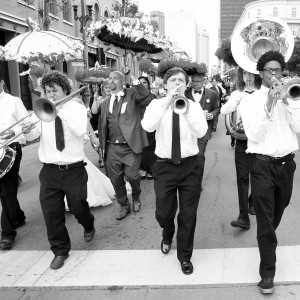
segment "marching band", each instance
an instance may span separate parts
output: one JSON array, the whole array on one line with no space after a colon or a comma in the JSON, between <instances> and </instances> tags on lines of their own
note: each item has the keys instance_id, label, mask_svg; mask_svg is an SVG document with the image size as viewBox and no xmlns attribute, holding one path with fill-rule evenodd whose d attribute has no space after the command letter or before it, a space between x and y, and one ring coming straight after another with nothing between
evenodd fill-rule
<instances>
[{"instance_id":1,"label":"marching band","mask_svg":"<svg viewBox=\"0 0 300 300\"><path fill-rule=\"evenodd\" d=\"M150 173L153 177L156 202L155 216L162 230L161 252L166 255L170 252L175 232L174 219L179 206L177 238L177 256L184 274L192 274L194 269L191 259L193 249L197 210L200 197L204 165L204 154L208 138L202 138L210 135L219 113L225 116L227 130L236 139L235 152L239 215L231 224L235 228L250 229L249 214L256 215L257 225L257 238L260 257L259 273L261 280L258 285L261 292L265 294L273 293L276 264L276 249L277 243L276 230L292 195L295 168L294 153L299 148L296 133L300 133L300 80L291 80L282 84L282 73L291 53L292 42L287 41L288 49L279 44L283 40L273 36L274 43L261 43L262 39L249 39L241 44L241 36L251 27L264 26L264 22L275 22L277 27L282 27L281 21L261 19L240 27L233 34L232 45L240 47L231 52L239 65L236 87L220 110L217 93L203 86L206 74L199 71L191 75L193 79L192 88L187 89L189 79L185 69L170 64L163 76L166 95L157 99L151 97L141 121L140 105L149 96L150 90L137 80L132 88L123 88L124 75L118 71L112 71L105 83L111 90L94 112L99 112L98 133L99 141L95 141L95 150L99 151L121 209L116 220L123 220L132 210L137 214L141 208L140 166L142 150L148 143L146 132L155 132L155 150L156 160ZM4 91L4 80L0 78L0 193L2 209L0 250L12 250L17 233L16 229L25 224L26 217L18 201L18 178L23 146L26 142L41 137L38 154L43 166L40 173L40 201L47 229L47 235L54 257L49 266L53 269L60 269L69 255L71 243L65 223L65 198L71 212L82 226L85 241L90 242L95 234L94 218L87 200L89 175L85 167L84 138L87 131L88 118L86 108L76 97L86 86L73 93L69 78L56 70L43 75L41 82L41 88L47 99L41 98L37 100L32 114L28 114L20 98L14 97ZM130 184L132 191L132 204L128 200L126 182ZM203 140L205 145L203 151L199 154ZM286 39L291 35L287 32Z\"/></svg>"}]
</instances>

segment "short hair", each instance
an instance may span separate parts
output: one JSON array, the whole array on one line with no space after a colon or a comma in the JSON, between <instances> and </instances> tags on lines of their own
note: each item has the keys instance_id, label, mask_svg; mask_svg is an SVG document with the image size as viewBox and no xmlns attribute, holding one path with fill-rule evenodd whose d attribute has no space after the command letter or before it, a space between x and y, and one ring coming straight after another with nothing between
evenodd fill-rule
<instances>
[{"instance_id":1,"label":"short hair","mask_svg":"<svg viewBox=\"0 0 300 300\"><path fill-rule=\"evenodd\" d=\"M148 88L150 91L150 82L148 78L149 77L144 76L140 76L139 78L138 76L138 80L143 79L148 83Z\"/></svg>"},{"instance_id":2,"label":"short hair","mask_svg":"<svg viewBox=\"0 0 300 300\"><path fill-rule=\"evenodd\" d=\"M270 61L276 61L281 64L281 69L284 70L286 65L283 55L278 51L272 51L272 50L263 54L259 59L257 63L257 70L262 72L267 62L268 63Z\"/></svg>"},{"instance_id":3,"label":"short hair","mask_svg":"<svg viewBox=\"0 0 300 300\"><path fill-rule=\"evenodd\" d=\"M46 86L53 87L54 87L54 84L56 84L61 87L66 94L67 95L69 95L71 93L72 89L71 84L69 79L66 75L62 74L57 71L53 71L48 73L43 76L41 82L41 86L45 93L46 93Z\"/></svg>"},{"instance_id":4,"label":"short hair","mask_svg":"<svg viewBox=\"0 0 300 300\"><path fill-rule=\"evenodd\" d=\"M243 79L243 72L247 70L242 69L244 68L238 67L237 75L236 86L236 87L239 91L243 91L245 87L245 83ZM256 74L254 74L255 78L254 83L256 89L260 89L262 81L260 76ZM249 73L251 73L250 71Z\"/></svg>"},{"instance_id":5,"label":"short hair","mask_svg":"<svg viewBox=\"0 0 300 300\"><path fill-rule=\"evenodd\" d=\"M115 73L116 73L121 77L122 81L124 81L124 77L123 73L122 73L119 71L115 71L117 70L110 72L110 74ZM110 75L109 74L109 76L110 76Z\"/></svg>"},{"instance_id":6,"label":"short hair","mask_svg":"<svg viewBox=\"0 0 300 300\"><path fill-rule=\"evenodd\" d=\"M176 74L180 73L184 74L186 83L187 84L189 80L188 77L188 76L185 71L181 68L177 67L172 67L174 68L169 69L165 74L163 78L164 85L165 84L166 84L169 78Z\"/></svg>"},{"instance_id":7,"label":"short hair","mask_svg":"<svg viewBox=\"0 0 300 300\"><path fill-rule=\"evenodd\" d=\"M207 77L208 76L204 73L195 73L190 77L199 76Z\"/></svg>"}]
</instances>

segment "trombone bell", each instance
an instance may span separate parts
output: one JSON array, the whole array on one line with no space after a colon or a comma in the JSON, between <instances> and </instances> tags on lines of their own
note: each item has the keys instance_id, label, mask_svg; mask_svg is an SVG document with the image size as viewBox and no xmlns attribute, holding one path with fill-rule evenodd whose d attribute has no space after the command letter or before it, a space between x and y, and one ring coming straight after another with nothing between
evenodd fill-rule
<instances>
[{"instance_id":1,"label":"trombone bell","mask_svg":"<svg viewBox=\"0 0 300 300\"><path fill-rule=\"evenodd\" d=\"M57 115L55 105L49 100L44 98L41 98L37 99L34 105L33 109L37 117L41 120L45 122L49 122L53 121L56 117Z\"/></svg>"}]
</instances>

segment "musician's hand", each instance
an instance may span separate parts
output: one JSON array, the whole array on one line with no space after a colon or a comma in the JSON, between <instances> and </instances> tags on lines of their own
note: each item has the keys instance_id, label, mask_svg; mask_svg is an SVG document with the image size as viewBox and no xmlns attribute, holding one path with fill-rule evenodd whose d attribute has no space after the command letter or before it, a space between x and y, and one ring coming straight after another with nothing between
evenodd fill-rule
<instances>
[{"instance_id":1,"label":"musician's hand","mask_svg":"<svg viewBox=\"0 0 300 300\"><path fill-rule=\"evenodd\" d=\"M13 130L9 129L10 130L7 130L3 133L1 135L1 139L6 140L8 140L14 137L15 136L15 132Z\"/></svg>"},{"instance_id":2,"label":"musician's hand","mask_svg":"<svg viewBox=\"0 0 300 300\"><path fill-rule=\"evenodd\" d=\"M22 130L24 134L28 134L32 129L36 127L32 121L28 120L25 120L21 122Z\"/></svg>"},{"instance_id":3,"label":"musician's hand","mask_svg":"<svg viewBox=\"0 0 300 300\"><path fill-rule=\"evenodd\" d=\"M272 106L274 107L279 99L280 99L281 88L282 86L281 82L275 77L272 77L273 84L269 91L268 95L267 104L266 102L266 107L269 112L271 111Z\"/></svg>"},{"instance_id":4,"label":"musician's hand","mask_svg":"<svg viewBox=\"0 0 300 300\"><path fill-rule=\"evenodd\" d=\"M174 99L174 97L181 95L181 89L182 85L179 85L174 88L168 91L166 97L165 108L168 108L172 103L173 105Z\"/></svg>"}]
</instances>

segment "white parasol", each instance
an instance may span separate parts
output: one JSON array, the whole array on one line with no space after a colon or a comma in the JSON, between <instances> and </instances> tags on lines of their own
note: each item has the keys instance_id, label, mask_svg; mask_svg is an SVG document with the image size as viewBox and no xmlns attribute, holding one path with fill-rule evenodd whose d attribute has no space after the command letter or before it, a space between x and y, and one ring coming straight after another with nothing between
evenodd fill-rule
<instances>
[{"instance_id":1,"label":"white parasol","mask_svg":"<svg viewBox=\"0 0 300 300\"><path fill-rule=\"evenodd\" d=\"M39 61L43 63L52 64L58 61L68 61L82 58L82 54L84 47L82 43L55 32L49 31L42 31L38 28L38 24L30 18L27 18L27 23L30 29L30 31L17 36L8 42L4 47L4 60L14 60L23 63L29 63L33 61Z\"/></svg>"}]
</instances>

